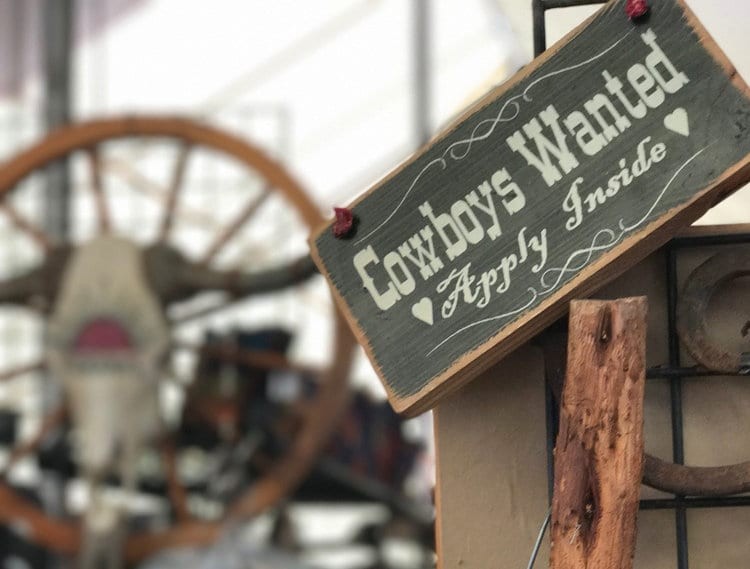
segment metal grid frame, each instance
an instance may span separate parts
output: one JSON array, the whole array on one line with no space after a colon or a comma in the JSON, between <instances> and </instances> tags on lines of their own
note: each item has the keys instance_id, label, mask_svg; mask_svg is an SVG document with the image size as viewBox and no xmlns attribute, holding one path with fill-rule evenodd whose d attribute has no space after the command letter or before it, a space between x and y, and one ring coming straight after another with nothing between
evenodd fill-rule
<instances>
[{"instance_id":1,"label":"metal grid frame","mask_svg":"<svg viewBox=\"0 0 750 569\"><path fill-rule=\"evenodd\" d=\"M660 379L669 381L673 460L677 464L684 464L684 448L682 378L711 375L681 365L679 339L676 329L676 317L678 298L677 258L680 250L690 248L750 244L750 232L730 235L713 235L677 238L665 245L668 322L668 364L648 369L646 373L648 380ZM658 510L673 509L675 514L676 552L677 569L689 569L687 510L691 508L720 508L750 506L750 496L734 496L710 498L675 496L673 498L640 500L640 510ZM532 0L534 53L538 57L546 48L547 40L545 15L548 10L603 4L608 0ZM550 381L548 377L545 393L548 469L548 493L551 502L554 483L554 448L559 422L559 413Z\"/></svg>"}]
</instances>

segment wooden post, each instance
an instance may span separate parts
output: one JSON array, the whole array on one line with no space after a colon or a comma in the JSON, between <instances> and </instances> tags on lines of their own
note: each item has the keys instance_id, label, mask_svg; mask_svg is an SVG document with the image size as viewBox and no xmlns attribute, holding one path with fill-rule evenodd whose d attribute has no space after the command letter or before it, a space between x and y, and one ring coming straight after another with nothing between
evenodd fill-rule
<instances>
[{"instance_id":1,"label":"wooden post","mask_svg":"<svg viewBox=\"0 0 750 569\"><path fill-rule=\"evenodd\" d=\"M643 412L647 302L645 297L613 301L573 301L570 312L567 370L561 405L560 428L555 451L555 482L552 513L551 569L631 569L634 552L639 494L643 468Z\"/></svg>"}]
</instances>

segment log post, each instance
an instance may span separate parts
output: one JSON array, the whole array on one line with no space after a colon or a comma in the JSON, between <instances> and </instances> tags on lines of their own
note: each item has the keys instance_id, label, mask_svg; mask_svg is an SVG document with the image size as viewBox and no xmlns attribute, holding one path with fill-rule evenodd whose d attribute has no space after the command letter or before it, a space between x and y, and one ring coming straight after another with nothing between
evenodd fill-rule
<instances>
[{"instance_id":1,"label":"log post","mask_svg":"<svg viewBox=\"0 0 750 569\"><path fill-rule=\"evenodd\" d=\"M631 569L634 552L639 494L643 469L643 404L645 380L645 352L647 301L645 297L612 301L573 301L570 312L567 369L560 410L560 427L555 450L555 481L552 512L551 569Z\"/></svg>"}]
</instances>

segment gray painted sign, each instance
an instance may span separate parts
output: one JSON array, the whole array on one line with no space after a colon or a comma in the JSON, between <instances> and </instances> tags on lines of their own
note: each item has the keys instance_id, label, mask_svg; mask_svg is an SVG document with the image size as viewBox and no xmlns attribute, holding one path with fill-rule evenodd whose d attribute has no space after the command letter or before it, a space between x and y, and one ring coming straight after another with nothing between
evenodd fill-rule
<instances>
[{"instance_id":1,"label":"gray painted sign","mask_svg":"<svg viewBox=\"0 0 750 569\"><path fill-rule=\"evenodd\" d=\"M463 384L562 315L573 295L586 295L631 266L748 179L750 172L750 105L747 88L681 0L654 0L649 19L637 24L627 20L623 0L611 2L563 42L474 107L453 126L352 205L358 224L350 239L335 239L328 224L311 238L314 258L331 283L338 301L380 375L396 410L412 413L430 408L443 394Z\"/></svg>"}]
</instances>

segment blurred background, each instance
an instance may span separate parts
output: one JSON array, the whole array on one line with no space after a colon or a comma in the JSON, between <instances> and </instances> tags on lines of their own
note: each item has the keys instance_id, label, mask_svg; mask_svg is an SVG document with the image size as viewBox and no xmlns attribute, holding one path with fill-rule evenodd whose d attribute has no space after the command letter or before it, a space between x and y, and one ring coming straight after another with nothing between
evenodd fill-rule
<instances>
[{"instance_id":1,"label":"blurred background","mask_svg":"<svg viewBox=\"0 0 750 569\"><path fill-rule=\"evenodd\" d=\"M336 0L263 2L231 0L0 0L0 170L54 129L95 119L139 115L185 118L232 134L262 151L298 181L309 205L326 218L334 206L348 203L424 143L462 109L532 59L531 0ZM117 512L127 511L127 528L151 532L190 520L223 521L233 502L272 470L262 465L279 461L306 424L298 417L326 421L317 411L299 411L320 392L319 378L342 354L326 284L319 276L269 295L247 297L209 290L167 310L173 347L158 385L160 418L171 437L167 460L152 444L137 455L138 484L125 490L115 473L104 483L106 499ZM106 194L107 229L144 249L164 235L165 208L170 210L169 240L188 260L226 272L256 273L282 266L306 254L309 217L295 200L274 188L266 175L220 150L167 137L128 136L99 146L95 155L80 147L63 166L40 159L6 197L0 217L0 278L8 279L41 264L58 243L85 244L100 237L103 225L99 192ZM324 436L322 459L305 472L303 484L248 520L224 525L210 540L183 540L176 548L156 547L129 559L128 564L155 567L211 563L211 567L434 567L432 491L435 479L430 415L404 421L390 412L381 385L363 354L357 350L344 382L354 389L331 436ZM0 311L0 427L4 480L14 494L0 494L0 563L9 568L76 566L81 556L36 543L34 527L14 516L29 504L51 520L73 520L89 511L95 491L75 460L80 424L54 415L65 391L45 363L46 327L51 312L9 306ZM745 38L750 6L741 0L692 0L688 2L745 78L750 74ZM594 5L547 12L548 39L555 41L597 9ZM748 194L742 191L704 217L703 223L746 222ZM169 201L178 179L181 199ZM50 536L60 528L41 526Z\"/></svg>"}]
</instances>

